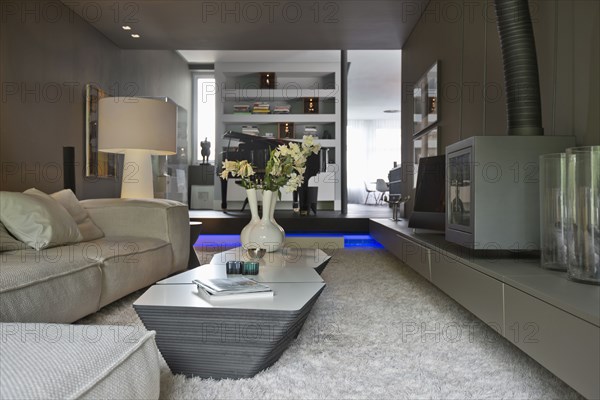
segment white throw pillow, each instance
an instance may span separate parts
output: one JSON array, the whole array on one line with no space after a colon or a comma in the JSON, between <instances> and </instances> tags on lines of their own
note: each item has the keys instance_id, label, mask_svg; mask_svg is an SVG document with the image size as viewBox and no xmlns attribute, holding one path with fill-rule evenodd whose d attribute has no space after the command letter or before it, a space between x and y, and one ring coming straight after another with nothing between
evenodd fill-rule
<instances>
[{"instance_id":1,"label":"white throw pillow","mask_svg":"<svg viewBox=\"0 0 600 400\"><path fill-rule=\"evenodd\" d=\"M65 189L50 195L50 196L61 204L74 219L82 236L84 242L101 238L105 235L100 228L93 222L88 213L79 203L79 201L73 192L69 189Z\"/></svg>"},{"instance_id":2,"label":"white throw pillow","mask_svg":"<svg viewBox=\"0 0 600 400\"><path fill-rule=\"evenodd\" d=\"M30 189L28 193L0 192L0 220L11 234L21 241L37 250L69 243L75 243L81 241L82 237L73 218L58 202L45 193Z\"/></svg>"},{"instance_id":3,"label":"white throw pillow","mask_svg":"<svg viewBox=\"0 0 600 400\"><path fill-rule=\"evenodd\" d=\"M0 221L0 252L17 250L27 248L27 246L22 242L13 237L7 230L4 225Z\"/></svg>"}]
</instances>

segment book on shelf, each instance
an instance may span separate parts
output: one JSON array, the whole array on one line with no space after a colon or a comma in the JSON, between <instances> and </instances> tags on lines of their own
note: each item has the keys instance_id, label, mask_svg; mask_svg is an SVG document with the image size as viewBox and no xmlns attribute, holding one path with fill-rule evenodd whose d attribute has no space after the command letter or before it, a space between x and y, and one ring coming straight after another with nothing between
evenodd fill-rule
<instances>
[{"instance_id":1,"label":"book on shelf","mask_svg":"<svg viewBox=\"0 0 600 400\"><path fill-rule=\"evenodd\" d=\"M254 103L252 109L252 113L270 113L270 107L269 103Z\"/></svg>"},{"instance_id":2,"label":"book on shelf","mask_svg":"<svg viewBox=\"0 0 600 400\"><path fill-rule=\"evenodd\" d=\"M282 105L284 106L274 106L272 112L276 114L289 114L290 112L291 106L287 105Z\"/></svg>"},{"instance_id":3,"label":"book on shelf","mask_svg":"<svg viewBox=\"0 0 600 400\"><path fill-rule=\"evenodd\" d=\"M234 105L233 107L234 113L249 113L250 111L250 106L248 105Z\"/></svg>"},{"instance_id":4,"label":"book on shelf","mask_svg":"<svg viewBox=\"0 0 600 400\"><path fill-rule=\"evenodd\" d=\"M258 126L256 126L242 125L241 129L242 133L247 134L253 135L257 135L260 133L259 130Z\"/></svg>"},{"instance_id":5,"label":"book on shelf","mask_svg":"<svg viewBox=\"0 0 600 400\"><path fill-rule=\"evenodd\" d=\"M253 299L264 298L272 298L274 294L273 290L268 286L245 277L233 277L229 278L209 279L200 278L192 281L197 286L199 295L204 298L210 301Z\"/></svg>"}]
</instances>

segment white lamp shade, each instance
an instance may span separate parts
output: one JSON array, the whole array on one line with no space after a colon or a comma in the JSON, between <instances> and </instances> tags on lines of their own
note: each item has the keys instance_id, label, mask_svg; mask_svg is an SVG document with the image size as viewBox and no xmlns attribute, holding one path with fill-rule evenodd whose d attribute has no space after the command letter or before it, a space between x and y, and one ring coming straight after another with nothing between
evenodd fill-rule
<instances>
[{"instance_id":1,"label":"white lamp shade","mask_svg":"<svg viewBox=\"0 0 600 400\"><path fill-rule=\"evenodd\" d=\"M98 149L105 152L122 153L129 149L144 150L151 154L160 155L172 155L176 153L176 104L164 100L128 97L107 97L99 100L98 109Z\"/></svg>"}]
</instances>

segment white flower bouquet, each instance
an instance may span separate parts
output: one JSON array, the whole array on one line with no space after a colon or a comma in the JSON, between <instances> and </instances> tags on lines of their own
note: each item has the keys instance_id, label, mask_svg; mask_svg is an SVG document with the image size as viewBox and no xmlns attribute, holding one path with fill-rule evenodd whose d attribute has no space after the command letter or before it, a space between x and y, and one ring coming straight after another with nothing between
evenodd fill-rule
<instances>
[{"instance_id":1,"label":"white flower bouquet","mask_svg":"<svg viewBox=\"0 0 600 400\"><path fill-rule=\"evenodd\" d=\"M241 177L242 186L247 189L257 188L256 180L252 178L255 174L254 168L247 160L237 161L231 161L225 160L223 163L223 169L220 175L221 179L227 180L230 175L234 177Z\"/></svg>"},{"instance_id":2,"label":"white flower bouquet","mask_svg":"<svg viewBox=\"0 0 600 400\"><path fill-rule=\"evenodd\" d=\"M312 153L316 154L320 151L321 145L314 142L314 137L309 135L305 135L301 144L291 142L286 145L281 145L272 151L266 166L265 175L263 182L263 190L277 191L282 188L289 193L297 190L299 186L303 183L307 159Z\"/></svg>"},{"instance_id":3,"label":"white flower bouquet","mask_svg":"<svg viewBox=\"0 0 600 400\"><path fill-rule=\"evenodd\" d=\"M240 177L244 188L249 189L262 189L270 191L278 191L282 187L287 193L296 191L303 182L307 159L312 153L316 154L320 151L321 145L315 142L314 137L306 134L303 138L302 143L290 142L285 145L281 145L271 151L270 158L266 165L264 177L261 182L255 178L255 168L247 160L237 161L231 161L225 160L223 164L223 169L220 175L222 179L226 180L229 176L236 177Z\"/></svg>"}]
</instances>

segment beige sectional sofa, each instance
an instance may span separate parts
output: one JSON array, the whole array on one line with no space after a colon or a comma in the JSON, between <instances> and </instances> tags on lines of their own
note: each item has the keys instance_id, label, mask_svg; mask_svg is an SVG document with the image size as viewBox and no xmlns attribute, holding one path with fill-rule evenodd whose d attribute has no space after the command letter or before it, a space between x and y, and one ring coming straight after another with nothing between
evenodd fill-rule
<instances>
[{"instance_id":1,"label":"beige sectional sofa","mask_svg":"<svg viewBox=\"0 0 600 400\"><path fill-rule=\"evenodd\" d=\"M96 225L103 231L104 237L90 241L43 249L39 251L29 248L0 252L0 322L39 322L68 323L73 322L134 291L152 284L158 280L186 268L190 247L188 207L178 202L161 199L144 200L124 199L94 199L80 202Z\"/></svg>"},{"instance_id":2,"label":"beige sectional sofa","mask_svg":"<svg viewBox=\"0 0 600 400\"><path fill-rule=\"evenodd\" d=\"M95 239L37 250L14 238L5 226L0 224L0 250L0 277L0 399L91 398L158 399L160 391L159 353L154 340L155 332L149 332L137 325L127 326L69 325L73 322L130 293L186 268L190 249L189 218L187 206L171 200L102 199L78 201L71 192L65 194L74 204L77 212L68 211L77 224L74 232L79 239L93 235ZM52 203L45 194L33 193ZM0 216L7 217L6 206ZM20 220L27 222L27 214Z\"/></svg>"}]
</instances>

